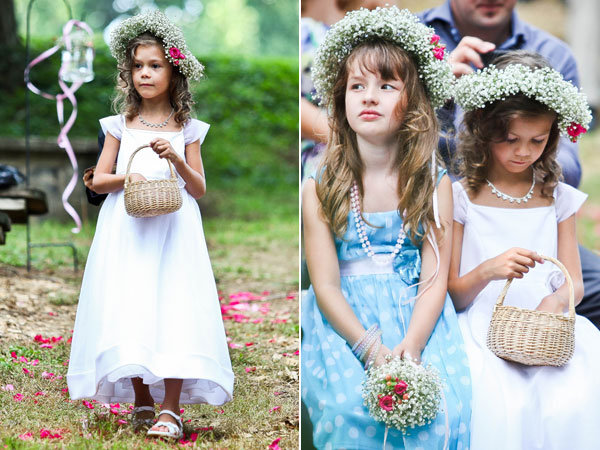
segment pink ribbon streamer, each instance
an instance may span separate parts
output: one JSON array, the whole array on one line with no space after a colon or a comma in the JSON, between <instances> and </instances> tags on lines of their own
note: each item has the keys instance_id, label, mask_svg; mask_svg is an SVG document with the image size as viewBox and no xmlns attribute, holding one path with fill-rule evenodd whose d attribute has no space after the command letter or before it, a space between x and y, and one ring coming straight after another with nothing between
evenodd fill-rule
<instances>
[{"instance_id":1,"label":"pink ribbon streamer","mask_svg":"<svg viewBox=\"0 0 600 450\"><path fill-rule=\"evenodd\" d=\"M64 210L74 219L76 226L70 230L74 233L78 233L81 229L81 220L75 209L67 202L76 185L78 177L78 166L76 157L73 149L68 137L68 133L72 127L77 116L77 102L74 94L84 82L76 82L69 86L61 79L66 67L61 65L58 74L58 82L62 92L56 96L43 92L31 83L29 79L29 75L31 68L55 53L62 47L60 43L45 51L31 61L27 66L24 72L24 79L27 87L36 94L51 100L56 100L57 112L58 120L61 127L57 140L58 146L66 151L73 169L73 174L64 191L61 198ZM86 31L92 38L93 34L91 29L86 23L75 20L70 20L63 28L63 41L66 48L70 51L71 45L71 40L69 34L75 26ZM72 105L72 112L65 124L64 120L64 99L68 99Z\"/></svg>"}]
</instances>

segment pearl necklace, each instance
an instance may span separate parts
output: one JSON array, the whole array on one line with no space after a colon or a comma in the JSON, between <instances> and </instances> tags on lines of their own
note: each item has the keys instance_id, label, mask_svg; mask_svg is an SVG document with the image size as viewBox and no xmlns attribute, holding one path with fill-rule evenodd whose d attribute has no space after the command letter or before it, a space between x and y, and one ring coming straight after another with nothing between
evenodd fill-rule
<instances>
[{"instance_id":1,"label":"pearl necklace","mask_svg":"<svg viewBox=\"0 0 600 450\"><path fill-rule=\"evenodd\" d=\"M166 120L158 124L156 124L148 122L139 114L138 115L139 118L141 123L147 126L155 128L160 128L165 127L171 118L174 112L174 111L173 107L169 115Z\"/></svg>"},{"instance_id":2,"label":"pearl necklace","mask_svg":"<svg viewBox=\"0 0 600 450\"><path fill-rule=\"evenodd\" d=\"M511 203L515 202L520 204L522 202L526 203L532 197L535 184L535 173L533 173L533 177L532 184L529 190L525 196L517 198L504 193L494 186L490 181L486 179L488 185L492 190L492 194L495 194L499 198L503 200L507 200Z\"/></svg>"},{"instance_id":3,"label":"pearl necklace","mask_svg":"<svg viewBox=\"0 0 600 450\"><path fill-rule=\"evenodd\" d=\"M364 251L377 265L386 265L392 262L401 249L406 237L403 226L400 229L397 240L392 253L388 254L375 254L366 233L366 226L362 218L360 206L360 199L358 187L356 182L354 182L350 192L351 206L354 218L356 229Z\"/></svg>"}]
</instances>

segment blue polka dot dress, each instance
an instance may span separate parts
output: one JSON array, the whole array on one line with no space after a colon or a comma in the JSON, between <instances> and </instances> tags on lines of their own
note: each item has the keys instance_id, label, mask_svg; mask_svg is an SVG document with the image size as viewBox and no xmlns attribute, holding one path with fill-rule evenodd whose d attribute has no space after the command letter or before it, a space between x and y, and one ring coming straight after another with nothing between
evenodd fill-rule
<instances>
[{"instance_id":1,"label":"blue polka dot dress","mask_svg":"<svg viewBox=\"0 0 600 450\"><path fill-rule=\"evenodd\" d=\"M319 449L383 449L385 426L371 418L363 404L361 384L365 375L361 362L354 356L349 346L328 323L318 308L312 286L302 300L302 398L308 410L313 427L313 444ZM392 349L402 341L411 318L414 303L408 300L417 294L417 288L410 286L418 282L421 264L420 250L407 239L392 264L387 267L375 265L366 255L361 245L350 213L344 238L335 240L340 267L342 292L366 330L376 322L382 331L383 344ZM469 449L469 428L471 412L471 382L468 363L453 304L447 295L442 313L422 354L422 361L436 366L444 382L442 406L446 406L431 424L409 430L410 435L404 436L399 431L390 429L387 438L386 449ZM375 253L392 253L402 221L397 211L377 213L363 213L366 219L368 237Z\"/></svg>"}]
</instances>

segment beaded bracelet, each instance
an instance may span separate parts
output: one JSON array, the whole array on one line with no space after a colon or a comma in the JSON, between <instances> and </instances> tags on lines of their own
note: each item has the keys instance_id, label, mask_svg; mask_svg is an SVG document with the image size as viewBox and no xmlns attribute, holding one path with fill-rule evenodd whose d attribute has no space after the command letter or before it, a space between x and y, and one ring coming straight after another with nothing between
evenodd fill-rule
<instances>
[{"instance_id":1,"label":"beaded bracelet","mask_svg":"<svg viewBox=\"0 0 600 450\"><path fill-rule=\"evenodd\" d=\"M353 354L359 359L361 359L359 355L363 352L366 344L378 329L378 325L374 324L358 339L352 348Z\"/></svg>"},{"instance_id":2,"label":"beaded bracelet","mask_svg":"<svg viewBox=\"0 0 600 450\"><path fill-rule=\"evenodd\" d=\"M374 330L374 331L367 335L359 347L355 350L355 355L358 359L362 361L364 356L368 350L369 347L371 346L375 339L377 334L377 330Z\"/></svg>"},{"instance_id":3,"label":"beaded bracelet","mask_svg":"<svg viewBox=\"0 0 600 450\"><path fill-rule=\"evenodd\" d=\"M365 357L369 350L376 342L380 340L382 333L380 330L376 330L374 334L370 336L363 349L359 356L359 361L364 361L364 357Z\"/></svg>"},{"instance_id":4,"label":"beaded bracelet","mask_svg":"<svg viewBox=\"0 0 600 450\"><path fill-rule=\"evenodd\" d=\"M367 370L376 360L381 348L382 344L381 339L378 339L375 343L371 352L364 366L365 370Z\"/></svg>"}]
</instances>

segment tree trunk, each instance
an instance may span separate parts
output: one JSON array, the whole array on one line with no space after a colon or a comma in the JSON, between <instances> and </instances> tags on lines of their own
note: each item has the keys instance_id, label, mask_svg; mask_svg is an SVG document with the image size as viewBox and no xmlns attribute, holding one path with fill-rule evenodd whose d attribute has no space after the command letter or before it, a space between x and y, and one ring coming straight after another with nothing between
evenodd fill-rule
<instances>
[{"instance_id":1,"label":"tree trunk","mask_svg":"<svg viewBox=\"0 0 600 450\"><path fill-rule=\"evenodd\" d=\"M0 16L0 49L13 48L19 43L16 20L15 15L14 0L3 0L3 10Z\"/></svg>"}]
</instances>

